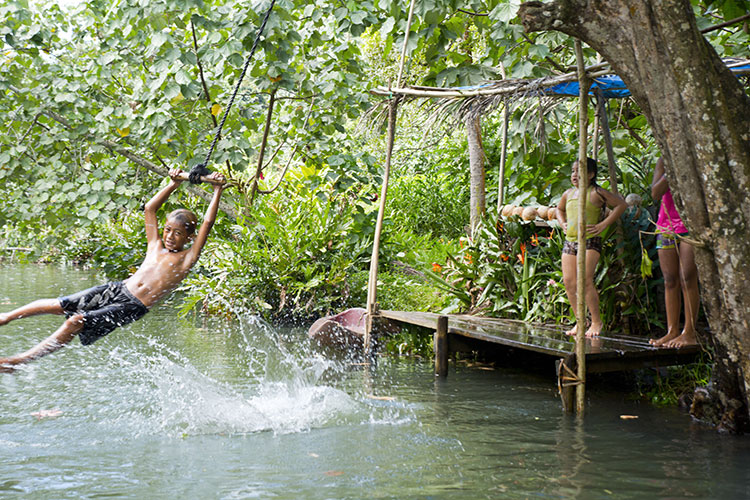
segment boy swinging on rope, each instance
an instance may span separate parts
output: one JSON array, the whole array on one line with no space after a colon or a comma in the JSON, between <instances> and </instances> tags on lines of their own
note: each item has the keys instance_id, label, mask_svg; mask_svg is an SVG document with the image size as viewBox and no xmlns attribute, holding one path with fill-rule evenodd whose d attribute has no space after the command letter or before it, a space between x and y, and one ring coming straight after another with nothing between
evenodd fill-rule
<instances>
[{"instance_id":1,"label":"boy swinging on rope","mask_svg":"<svg viewBox=\"0 0 750 500\"><path fill-rule=\"evenodd\" d=\"M112 282L57 299L40 299L9 312L0 314L0 326L17 319L40 314L53 314L64 315L68 318L57 331L34 347L25 352L6 358L0 358L0 372L12 372L15 366L49 354L61 348L78 335L83 345L88 345L105 336L118 327L126 325L143 317L155 303L177 287L197 261L215 221L224 184L214 184L213 196L197 234L195 230L197 223L196 215L185 209L175 210L168 215L160 238L156 213L180 184L181 169L173 169L168 173L172 181L154 196L145 206L145 226L148 245L144 261L133 275L121 282ZM213 172L207 178L223 183L223 175ZM188 248L184 247L191 239L194 243Z\"/></svg>"}]
</instances>

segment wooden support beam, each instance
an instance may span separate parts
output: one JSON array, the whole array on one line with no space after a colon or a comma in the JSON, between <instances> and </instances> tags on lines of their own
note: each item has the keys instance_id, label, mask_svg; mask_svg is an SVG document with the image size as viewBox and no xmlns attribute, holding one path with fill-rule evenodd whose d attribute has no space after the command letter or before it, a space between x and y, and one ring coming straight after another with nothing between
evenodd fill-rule
<instances>
[{"instance_id":1,"label":"wooden support beam","mask_svg":"<svg viewBox=\"0 0 750 500\"><path fill-rule=\"evenodd\" d=\"M577 304L571 306L576 307L577 330L576 337L576 350L578 365L578 383L576 387L576 412L579 417L584 416L585 402L585 341L586 319L586 232L587 228L586 215L586 205L588 201L587 135L588 125L588 93L591 82L585 71L582 44L581 40L575 39L575 50L578 69L579 89L579 121L578 196L578 242L577 265Z\"/></svg>"},{"instance_id":2,"label":"wooden support beam","mask_svg":"<svg viewBox=\"0 0 750 500\"><path fill-rule=\"evenodd\" d=\"M611 134L606 107L606 100L601 89L597 88L595 92L597 96L597 112L598 122L601 129L605 144L607 156L610 182L610 189L614 194L619 195L619 191L617 181L616 164Z\"/></svg>"},{"instance_id":3,"label":"wooden support beam","mask_svg":"<svg viewBox=\"0 0 750 500\"><path fill-rule=\"evenodd\" d=\"M393 99L389 106L388 127L386 145L386 158L380 197L380 201L374 236L373 247L368 282L367 311L368 319L378 313L377 296L377 284L379 257L380 239L382 231L387 196L392 154L395 137L396 122L398 106L398 99ZM364 350L367 356L372 354L371 336L372 334L372 321L368 320L365 327Z\"/></svg>"},{"instance_id":4,"label":"wooden support beam","mask_svg":"<svg viewBox=\"0 0 750 500\"><path fill-rule=\"evenodd\" d=\"M575 410L575 396L578 378L576 374L577 370L577 366L576 355L573 353L564 358L558 359L556 362L558 381L558 389L562 404L563 411L567 413L573 413Z\"/></svg>"},{"instance_id":5,"label":"wooden support beam","mask_svg":"<svg viewBox=\"0 0 750 500\"><path fill-rule=\"evenodd\" d=\"M381 189L379 209L376 223L368 283L367 310L368 320L365 325L364 350L366 356L372 356L372 338L373 328L372 317L378 313L377 294L377 284L380 238L382 230L393 149L394 144L399 97L395 97L389 102L388 125L386 143L386 158ZM414 8L416 0L412 0L405 32L397 81L397 87L401 86L406 55Z\"/></svg>"},{"instance_id":6,"label":"wooden support beam","mask_svg":"<svg viewBox=\"0 0 750 500\"><path fill-rule=\"evenodd\" d=\"M499 168L498 189L497 214L499 217L504 200L504 180L506 167L507 153L509 118L509 101L506 97L504 100L504 110L503 117L504 121L502 137L501 155Z\"/></svg>"},{"instance_id":7,"label":"wooden support beam","mask_svg":"<svg viewBox=\"0 0 750 500\"><path fill-rule=\"evenodd\" d=\"M435 365L435 375L441 377L446 377L448 373L449 343L448 338L448 316L439 316L437 320L437 328L434 337Z\"/></svg>"}]
</instances>

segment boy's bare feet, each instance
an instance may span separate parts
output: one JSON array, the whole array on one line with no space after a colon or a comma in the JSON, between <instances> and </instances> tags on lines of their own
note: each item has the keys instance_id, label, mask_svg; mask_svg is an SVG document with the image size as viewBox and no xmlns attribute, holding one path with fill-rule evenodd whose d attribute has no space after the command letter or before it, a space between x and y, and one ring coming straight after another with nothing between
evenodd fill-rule
<instances>
[{"instance_id":1,"label":"boy's bare feet","mask_svg":"<svg viewBox=\"0 0 750 500\"><path fill-rule=\"evenodd\" d=\"M697 344L697 339L694 331L683 331L681 335L677 337L665 344L666 347L674 348L678 348L690 345L694 345Z\"/></svg>"},{"instance_id":2,"label":"boy's bare feet","mask_svg":"<svg viewBox=\"0 0 750 500\"><path fill-rule=\"evenodd\" d=\"M575 336L577 333L577 324L574 324L570 329L565 332L566 335L571 336Z\"/></svg>"},{"instance_id":3,"label":"boy's bare feet","mask_svg":"<svg viewBox=\"0 0 750 500\"><path fill-rule=\"evenodd\" d=\"M657 339L650 339L648 344L658 347L664 346L671 341L677 337L677 334L671 331L670 331L662 337Z\"/></svg>"},{"instance_id":4,"label":"boy's bare feet","mask_svg":"<svg viewBox=\"0 0 750 500\"><path fill-rule=\"evenodd\" d=\"M0 373L13 373L15 370L15 366L14 368L15 363L13 363L7 358L0 358Z\"/></svg>"},{"instance_id":5,"label":"boy's bare feet","mask_svg":"<svg viewBox=\"0 0 750 500\"><path fill-rule=\"evenodd\" d=\"M0 326L2 326L10 322L9 315L6 313L0 313Z\"/></svg>"},{"instance_id":6,"label":"boy's bare feet","mask_svg":"<svg viewBox=\"0 0 750 500\"><path fill-rule=\"evenodd\" d=\"M601 332L603 325L604 324L598 323L594 324L593 321L591 325L586 332L586 337L592 337L599 336Z\"/></svg>"}]
</instances>

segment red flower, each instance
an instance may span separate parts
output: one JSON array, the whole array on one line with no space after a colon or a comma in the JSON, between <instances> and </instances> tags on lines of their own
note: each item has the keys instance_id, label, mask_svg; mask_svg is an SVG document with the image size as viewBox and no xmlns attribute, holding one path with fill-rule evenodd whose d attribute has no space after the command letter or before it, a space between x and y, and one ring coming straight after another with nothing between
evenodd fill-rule
<instances>
[{"instance_id":1,"label":"red flower","mask_svg":"<svg viewBox=\"0 0 750 500\"><path fill-rule=\"evenodd\" d=\"M525 261L526 248L526 244L525 243L521 243L520 247L521 253L516 255L518 256L519 261L523 264Z\"/></svg>"},{"instance_id":2,"label":"red flower","mask_svg":"<svg viewBox=\"0 0 750 500\"><path fill-rule=\"evenodd\" d=\"M442 266L437 263L432 263L432 271L436 273L440 273L442 270Z\"/></svg>"},{"instance_id":3,"label":"red flower","mask_svg":"<svg viewBox=\"0 0 750 500\"><path fill-rule=\"evenodd\" d=\"M502 252L500 256L503 261L506 262L509 260L509 256L507 254L503 253Z\"/></svg>"},{"instance_id":4,"label":"red flower","mask_svg":"<svg viewBox=\"0 0 750 500\"><path fill-rule=\"evenodd\" d=\"M535 234L531 237L530 241L532 245L533 246L537 246L539 243L537 234Z\"/></svg>"},{"instance_id":5,"label":"red flower","mask_svg":"<svg viewBox=\"0 0 750 500\"><path fill-rule=\"evenodd\" d=\"M464 255L464 259L470 264L472 263L472 256L468 253Z\"/></svg>"}]
</instances>

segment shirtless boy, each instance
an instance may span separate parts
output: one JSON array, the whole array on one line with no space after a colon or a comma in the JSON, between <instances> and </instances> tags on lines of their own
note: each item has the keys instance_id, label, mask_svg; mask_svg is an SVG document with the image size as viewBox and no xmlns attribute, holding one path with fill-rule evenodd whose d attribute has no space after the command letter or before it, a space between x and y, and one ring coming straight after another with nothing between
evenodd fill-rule
<instances>
[{"instance_id":1,"label":"shirtless boy","mask_svg":"<svg viewBox=\"0 0 750 500\"><path fill-rule=\"evenodd\" d=\"M67 319L57 331L34 347L25 352L6 358L0 358L0 372L12 372L15 365L22 364L51 353L61 348L78 335L82 344L88 345L105 336L118 327L126 325L143 317L154 304L177 287L197 261L215 221L223 186L218 184L214 185L213 196L197 234L195 232L197 221L193 213L184 209L176 210L167 216L161 239L158 231L157 211L181 183L178 176L182 173L180 169L173 169L168 173L172 181L154 196L145 206L145 226L148 245L144 261L134 274L122 282L112 282L57 299L40 299L9 312L0 314L0 326L17 319L40 314L65 315ZM223 182L222 175L214 172L208 178ZM192 240L192 246L184 248Z\"/></svg>"}]
</instances>

